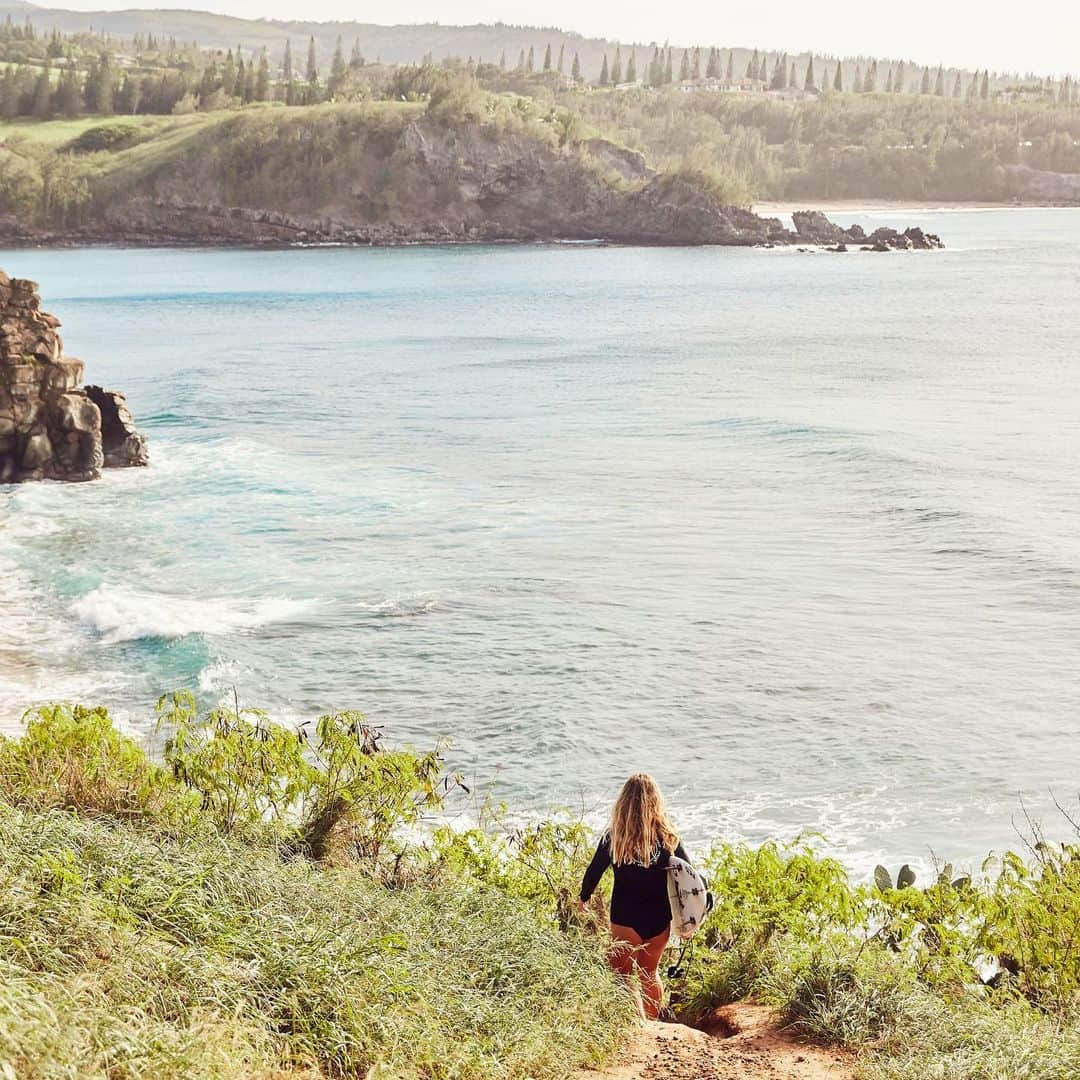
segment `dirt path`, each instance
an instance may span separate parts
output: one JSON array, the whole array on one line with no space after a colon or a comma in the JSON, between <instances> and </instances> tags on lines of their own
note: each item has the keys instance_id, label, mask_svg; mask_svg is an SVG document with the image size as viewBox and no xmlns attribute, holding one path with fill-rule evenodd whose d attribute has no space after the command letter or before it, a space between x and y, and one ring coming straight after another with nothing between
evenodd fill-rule
<instances>
[{"instance_id":1,"label":"dirt path","mask_svg":"<svg viewBox=\"0 0 1080 1080\"><path fill-rule=\"evenodd\" d=\"M739 1002L716 1010L705 1032L677 1024L647 1023L635 1037L624 1061L604 1071L579 1071L574 1080L854 1080L854 1060L849 1053L803 1043L779 1029L768 1007Z\"/></svg>"}]
</instances>

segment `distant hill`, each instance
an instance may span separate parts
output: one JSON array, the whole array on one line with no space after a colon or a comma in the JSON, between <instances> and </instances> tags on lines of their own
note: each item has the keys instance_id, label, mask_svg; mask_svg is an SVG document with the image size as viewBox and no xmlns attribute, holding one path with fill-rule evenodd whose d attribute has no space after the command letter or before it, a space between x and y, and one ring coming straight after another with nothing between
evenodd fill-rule
<instances>
[{"instance_id":1,"label":"distant hill","mask_svg":"<svg viewBox=\"0 0 1080 1080\"><path fill-rule=\"evenodd\" d=\"M532 50L536 68L541 69L546 49L550 46L555 64L562 49L567 73L577 52L584 78L594 80L599 76L605 55L613 60L616 48L622 49L624 65L635 52L639 70L651 57L655 43L618 41L602 38L589 38L557 28L513 25L502 23L460 26L431 23L387 26L353 21L316 22L306 21L253 20L195 10L143 9L81 12L35 5L19 0L0 0L0 21L9 14L14 22L30 18L38 29L56 29L69 34L92 29L122 38L149 34L212 48L229 49L239 45L246 51L266 48L273 62L280 62L287 39L293 41L293 56L313 36L320 65L328 63L339 36L348 50L357 39L365 59L397 64L421 62L428 56L437 62L450 57L498 62L504 54L508 67L516 67L520 56ZM754 42L735 47L732 42L683 42L677 46L723 47L725 64L730 53L735 74L742 76L752 55ZM883 68L903 58L911 70L913 63L909 58L844 57L844 78L849 85L858 68L863 71L876 60ZM787 53L787 60L804 74L809 53ZM970 70L944 67L949 87L959 70L966 83ZM1003 75L992 80L992 86L1019 80L1018 75ZM933 57L920 57L914 64L938 66ZM766 53L770 69L778 53Z\"/></svg>"}]
</instances>

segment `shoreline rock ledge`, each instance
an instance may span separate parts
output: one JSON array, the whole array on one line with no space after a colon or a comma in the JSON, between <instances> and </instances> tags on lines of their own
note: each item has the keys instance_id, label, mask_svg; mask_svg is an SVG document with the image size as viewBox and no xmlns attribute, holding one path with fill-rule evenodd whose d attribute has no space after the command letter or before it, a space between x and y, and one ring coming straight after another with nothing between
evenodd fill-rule
<instances>
[{"instance_id":1,"label":"shoreline rock ledge","mask_svg":"<svg viewBox=\"0 0 1080 1080\"><path fill-rule=\"evenodd\" d=\"M99 478L102 467L146 466L149 462L146 440L137 430L123 394L93 386L80 387L84 374L83 361L64 356L58 318L41 310L37 283L28 280L10 278L0 269L0 484L45 479L87 482Z\"/></svg>"}]
</instances>

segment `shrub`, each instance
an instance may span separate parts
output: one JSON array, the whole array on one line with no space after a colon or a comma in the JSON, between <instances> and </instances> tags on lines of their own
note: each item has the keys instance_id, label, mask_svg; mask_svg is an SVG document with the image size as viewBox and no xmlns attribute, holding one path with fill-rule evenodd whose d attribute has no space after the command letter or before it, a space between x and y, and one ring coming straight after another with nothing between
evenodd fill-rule
<instances>
[{"instance_id":1,"label":"shrub","mask_svg":"<svg viewBox=\"0 0 1080 1080\"><path fill-rule=\"evenodd\" d=\"M86 153L124 149L138 142L142 134L142 128L136 123L115 121L87 129L67 144L67 149L76 153Z\"/></svg>"},{"instance_id":2,"label":"shrub","mask_svg":"<svg viewBox=\"0 0 1080 1080\"><path fill-rule=\"evenodd\" d=\"M136 741L118 732L104 708L59 704L32 709L24 715L25 731L20 739L0 738L0 796L18 805L40 808L60 808L120 816L153 818L175 825L188 818L198 802L176 787L167 772L152 762Z\"/></svg>"},{"instance_id":3,"label":"shrub","mask_svg":"<svg viewBox=\"0 0 1080 1080\"><path fill-rule=\"evenodd\" d=\"M177 782L198 794L202 808L223 835L239 834L253 838L277 838L291 851L318 859L325 857L335 839L346 843L355 857L374 862L396 830L417 822L424 813L441 807L446 794L462 783L460 776L444 775L439 749L421 755L407 750L386 750L381 746L382 733L368 726L359 712L344 712L320 716L310 737L307 723L294 730L273 723L261 709L218 707L202 718L189 691L165 695L158 704L159 721L169 733L163 756Z\"/></svg>"}]
</instances>

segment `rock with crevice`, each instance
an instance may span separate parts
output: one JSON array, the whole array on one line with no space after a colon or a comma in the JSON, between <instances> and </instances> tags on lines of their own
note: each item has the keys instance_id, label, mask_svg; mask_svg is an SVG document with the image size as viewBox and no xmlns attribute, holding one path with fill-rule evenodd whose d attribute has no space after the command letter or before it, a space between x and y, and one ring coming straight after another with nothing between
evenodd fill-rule
<instances>
[{"instance_id":1,"label":"rock with crevice","mask_svg":"<svg viewBox=\"0 0 1080 1080\"><path fill-rule=\"evenodd\" d=\"M0 484L41 479L86 481L98 478L103 467L147 465L146 441L137 431L123 395L95 387L80 388L84 374L83 361L64 356L58 318L41 310L37 283L23 279L13 279L0 270Z\"/></svg>"}]
</instances>

